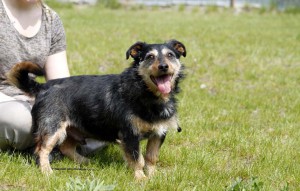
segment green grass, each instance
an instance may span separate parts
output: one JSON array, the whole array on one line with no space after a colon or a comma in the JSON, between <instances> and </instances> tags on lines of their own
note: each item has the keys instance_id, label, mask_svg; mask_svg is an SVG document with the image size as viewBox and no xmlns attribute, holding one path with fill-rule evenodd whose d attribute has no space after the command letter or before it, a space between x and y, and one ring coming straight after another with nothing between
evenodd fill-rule
<instances>
[{"instance_id":1,"label":"green grass","mask_svg":"<svg viewBox=\"0 0 300 191\"><path fill-rule=\"evenodd\" d=\"M94 185L114 185L116 190L188 190L271 190L300 190L300 184L300 21L300 14L261 13L254 11L237 15L228 10L217 12L194 11L173 9L128 9L110 10L97 7L91 8L87 7L65 6L56 9L64 23L67 35L68 49L68 59L72 75L118 73L131 64L131 60L126 60L125 53L130 46L137 41L145 41L151 43L162 42L174 38L184 43L187 49L187 58L181 58L186 67L187 77L181 85L183 91L179 96L179 114L182 133L170 132L161 150L156 176L147 181L137 182L133 179L132 171L125 167L120 149L116 146L111 146L92 157L92 163L85 167L94 170L80 171L57 171L49 178L42 176L38 168L31 163L34 159L18 154L0 153L0 190L71 190L72 184L81 184L81 190L88 190ZM80 166L67 159L53 163L53 167L78 167Z\"/></svg>"}]
</instances>

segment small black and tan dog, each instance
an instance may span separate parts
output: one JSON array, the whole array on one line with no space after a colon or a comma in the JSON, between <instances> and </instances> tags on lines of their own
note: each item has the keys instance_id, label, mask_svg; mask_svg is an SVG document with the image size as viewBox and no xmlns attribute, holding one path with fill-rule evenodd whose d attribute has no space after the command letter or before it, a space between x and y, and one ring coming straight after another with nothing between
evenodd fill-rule
<instances>
[{"instance_id":1,"label":"small black and tan dog","mask_svg":"<svg viewBox=\"0 0 300 191\"><path fill-rule=\"evenodd\" d=\"M43 75L42 69L37 65L30 62L23 62L16 65L7 75L8 81L36 99L32 109L33 127L36 140L36 149L34 153L38 154L41 171L49 175L52 171L48 158L49 154L56 145L63 154L80 163L85 163L89 160L76 152L77 143L84 144L84 138L89 137L108 142L119 142L124 152L124 158L133 169L136 180L145 178L144 167L149 176L154 173L160 147L164 141L167 132L171 127L180 130L176 113L176 100L175 96L179 91L178 84L183 77L183 66L179 60L180 56L186 56L185 46L177 40L171 40L162 44L149 44L142 42L138 42L131 46L126 53L127 59L131 56L134 60L131 66L120 74L116 74L96 76L86 75L53 80L43 84L38 83L30 78L28 74ZM148 139L146 149L145 160L141 153L139 141L143 139Z\"/></svg>"}]
</instances>

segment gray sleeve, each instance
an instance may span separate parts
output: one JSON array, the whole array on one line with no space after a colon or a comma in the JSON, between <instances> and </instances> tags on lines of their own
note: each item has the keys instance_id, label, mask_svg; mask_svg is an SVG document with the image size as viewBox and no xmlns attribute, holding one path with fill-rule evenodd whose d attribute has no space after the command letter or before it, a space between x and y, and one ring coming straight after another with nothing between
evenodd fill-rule
<instances>
[{"instance_id":1,"label":"gray sleeve","mask_svg":"<svg viewBox=\"0 0 300 191\"><path fill-rule=\"evenodd\" d=\"M62 51L66 50L66 37L65 32L62 21L61 21L60 17L56 14L54 14L54 17L52 22L51 37L51 44L50 49L49 56Z\"/></svg>"}]
</instances>

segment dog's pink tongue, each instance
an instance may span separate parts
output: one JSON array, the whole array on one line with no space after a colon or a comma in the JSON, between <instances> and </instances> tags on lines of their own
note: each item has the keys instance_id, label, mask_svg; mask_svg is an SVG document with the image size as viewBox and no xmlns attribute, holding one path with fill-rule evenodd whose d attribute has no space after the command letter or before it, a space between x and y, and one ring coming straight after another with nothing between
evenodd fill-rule
<instances>
[{"instance_id":1,"label":"dog's pink tongue","mask_svg":"<svg viewBox=\"0 0 300 191\"><path fill-rule=\"evenodd\" d=\"M156 78L156 82L159 90L162 94L167 94L171 92L171 76L165 75L167 76L164 76Z\"/></svg>"}]
</instances>

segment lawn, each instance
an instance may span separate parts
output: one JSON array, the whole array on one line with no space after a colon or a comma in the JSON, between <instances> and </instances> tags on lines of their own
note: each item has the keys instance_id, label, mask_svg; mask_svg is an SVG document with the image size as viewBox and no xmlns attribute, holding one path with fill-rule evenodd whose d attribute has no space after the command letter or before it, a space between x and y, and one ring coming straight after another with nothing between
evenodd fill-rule
<instances>
[{"instance_id":1,"label":"lawn","mask_svg":"<svg viewBox=\"0 0 300 191\"><path fill-rule=\"evenodd\" d=\"M186 190L209 190L213 191L226 190L300 190L300 14L290 14L253 11L236 14L232 10L206 11L199 9L155 8L151 9L143 7L112 10L99 7L55 6L63 21L67 35L69 64L72 75L118 73L131 64L131 60L126 60L125 53L129 47L137 41L144 41L150 43L159 43L172 39L176 39L184 43L187 49L187 57L180 60L186 65L186 78L181 85L182 91L178 97L180 124L183 129L182 133L170 132L161 150L156 175L151 179L140 182L134 181L132 171L125 166L120 149L116 145L112 145L91 157L91 164L85 166L86 170L56 170L52 176L48 177L43 176L34 164L33 158L18 153L0 152L0 190L75 190L76 185L82 188L77 190L88 190L102 185L112 186L117 190L159 190L163 191ZM52 163L52 167L75 168L81 167L68 159Z\"/></svg>"}]
</instances>

